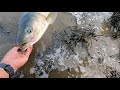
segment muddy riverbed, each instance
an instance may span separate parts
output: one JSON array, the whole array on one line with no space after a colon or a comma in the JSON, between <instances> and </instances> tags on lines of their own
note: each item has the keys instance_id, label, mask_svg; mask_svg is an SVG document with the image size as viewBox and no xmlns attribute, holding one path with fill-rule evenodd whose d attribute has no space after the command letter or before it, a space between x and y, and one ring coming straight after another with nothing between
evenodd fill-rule
<instances>
[{"instance_id":1,"label":"muddy riverbed","mask_svg":"<svg viewBox=\"0 0 120 90\"><path fill-rule=\"evenodd\" d=\"M113 35L120 35L115 33L120 30L114 30L114 29L118 28L114 26L112 27L111 21L110 19L113 14L112 12L60 12L58 15L56 20L52 26L51 24L41 39L34 46L33 52L32 53L27 64L20 69L17 74L20 78L116 78L120 77L120 57L119 46L120 42L119 37L116 38L112 37L114 32L115 34ZM0 15L0 61L7 52L9 50L14 46L16 45L16 38L18 30L18 21L21 14L21 12L1 12ZM116 25L120 25L118 24L113 24ZM112 20L112 22L114 21L116 20ZM114 31L113 33L112 30Z\"/></svg>"}]
</instances>

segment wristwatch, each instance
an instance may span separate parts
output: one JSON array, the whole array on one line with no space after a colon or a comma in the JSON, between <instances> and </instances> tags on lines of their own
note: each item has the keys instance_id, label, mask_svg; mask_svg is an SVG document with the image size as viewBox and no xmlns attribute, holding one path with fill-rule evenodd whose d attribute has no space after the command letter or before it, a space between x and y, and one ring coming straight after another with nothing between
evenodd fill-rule
<instances>
[{"instance_id":1,"label":"wristwatch","mask_svg":"<svg viewBox=\"0 0 120 90\"><path fill-rule=\"evenodd\" d=\"M0 67L4 69L9 75L9 79L10 77L11 79L14 74L14 70L10 65L2 63L0 63Z\"/></svg>"}]
</instances>

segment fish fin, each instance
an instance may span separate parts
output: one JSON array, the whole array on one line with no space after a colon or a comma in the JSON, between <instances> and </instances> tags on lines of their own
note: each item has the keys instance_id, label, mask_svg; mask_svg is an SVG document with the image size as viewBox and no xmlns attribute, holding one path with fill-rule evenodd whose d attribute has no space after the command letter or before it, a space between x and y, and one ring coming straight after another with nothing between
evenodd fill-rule
<instances>
[{"instance_id":1,"label":"fish fin","mask_svg":"<svg viewBox=\"0 0 120 90\"><path fill-rule=\"evenodd\" d=\"M55 22L58 12L51 12L46 19L47 20L49 24L53 24Z\"/></svg>"},{"instance_id":2,"label":"fish fin","mask_svg":"<svg viewBox=\"0 0 120 90\"><path fill-rule=\"evenodd\" d=\"M42 15L45 16L46 19L50 13L51 12L38 12Z\"/></svg>"}]
</instances>

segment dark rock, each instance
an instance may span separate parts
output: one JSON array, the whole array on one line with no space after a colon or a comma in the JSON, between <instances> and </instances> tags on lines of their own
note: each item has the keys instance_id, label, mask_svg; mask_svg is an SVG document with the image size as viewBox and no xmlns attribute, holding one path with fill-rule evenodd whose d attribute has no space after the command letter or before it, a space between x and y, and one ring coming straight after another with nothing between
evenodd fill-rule
<instances>
[{"instance_id":1,"label":"dark rock","mask_svg":"<svg viewBox=\"0 0 120 90\"><path fill-rule=\"evenodd\" d=\"M98 63L100 63L101 64L104 60L104 58L98 58Z\"/></svg>"}]
</instances>

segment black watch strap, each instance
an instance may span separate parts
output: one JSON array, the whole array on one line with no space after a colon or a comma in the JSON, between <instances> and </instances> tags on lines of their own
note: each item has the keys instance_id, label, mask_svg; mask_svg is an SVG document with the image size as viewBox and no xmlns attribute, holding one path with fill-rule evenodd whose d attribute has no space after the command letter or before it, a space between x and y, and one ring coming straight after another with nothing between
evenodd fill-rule
<instances>
[{"instance_id":1,"label":"black watch strap","mask_svg":"<svg viewBox=\"0 0 120 90\"><path fill-rule=\"evenodd\" d=\"M9 65L2 63L0 63L0 67L4 69L9 75L9 79L10 78L14 75L14 69Z\"/></svg>"}]
</instances>

